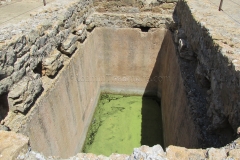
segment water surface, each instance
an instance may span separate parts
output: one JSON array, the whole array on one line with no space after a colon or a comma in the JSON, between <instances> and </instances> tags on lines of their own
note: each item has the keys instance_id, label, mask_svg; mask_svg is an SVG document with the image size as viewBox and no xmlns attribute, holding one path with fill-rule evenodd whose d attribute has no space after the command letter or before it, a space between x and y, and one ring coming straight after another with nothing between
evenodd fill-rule
<instances>
[{"instance_id":1,"label":"water surface","mask_svg":"<svg viewBox=\"0 0 240 160\"><path fill-rule=\"evenodd\" d=\"M83 148L83 152L88 153L101 154L107 156L111 155L113 153L129 154L132 153L133 149L142 145L147 145L152 146L156 144L162 144L161 110L159 105L159 101L155 98L151 97L134 96L130 96L107 94L102 94L97 107L90 127L86 138L84 147Z\"/></svg>"}]
</instances>

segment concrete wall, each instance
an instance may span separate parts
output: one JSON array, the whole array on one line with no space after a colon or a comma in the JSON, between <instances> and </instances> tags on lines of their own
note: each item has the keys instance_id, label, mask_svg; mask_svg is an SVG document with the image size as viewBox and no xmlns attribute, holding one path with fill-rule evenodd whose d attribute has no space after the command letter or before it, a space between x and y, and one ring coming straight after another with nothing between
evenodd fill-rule
<instances>
[{"instance_id":1,"label":"concrete wall","mask_svg":"<svg viewBox=\"0 0 240 160\"><path fill-rule=\"evenodd\" d=\"M175 45L173 41L171 32L169 30L166 35L162 44L161 49L158 55L158 62L159 60L158 67L159 73L161 80L158 86L159 88L159 96L161 99L162 114L164 135L164 145L167 146L171 145L182 146L192 148L199 147L199 137L200 137L198 128L194 122L189 105L188 99L186 95L186 90L184 85L184 81L182 77L179 61L179 58L176 52Z\"/></svg>"},{"instance_id":2,"label":"concrete wall","mask_svg":"<svg viewBox=\"0 0 240 160\"><path fill-rule=\"evenodd\" d=\"M94 112L94 108L98 100L100 92L100 86L101 82L88 80L84 80L88 77L101 76L102 72L99 68L99 63L95 48L94 47L89 50L89 48L94 41L94 40L90 38L85 47L79 44L79 50L72 58L69 64L62 70L54 84L46 94L39 98L39 102L37 102L34 112L28 116L29 121L25 129L25 133L29 136L32 149L44 153L44 155L57 155L63 157L67 157L80 152L92 116Z\"/></svg>"}]
</instances>

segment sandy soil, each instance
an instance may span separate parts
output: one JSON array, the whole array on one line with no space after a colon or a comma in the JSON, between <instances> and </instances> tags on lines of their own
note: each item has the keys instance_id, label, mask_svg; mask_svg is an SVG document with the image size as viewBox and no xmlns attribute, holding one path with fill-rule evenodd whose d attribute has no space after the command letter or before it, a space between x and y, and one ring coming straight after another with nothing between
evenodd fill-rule
<instances>
[{"instance_id":1,"label":"sandy soil","mask_svg":"<svg viewBox=\"0 0 240 160\"><path fill-rule=\"evenodd\" d=\"M222 11L220 12L224 12L227 16L228 15L229 18L232 19L233 23L237 23L240 24L240 1L238 0L223 0L222 7ZM216 9L218 9L220 4L220 0L208 0L210 4L216 6Z\"/></svg>"},{"instance_id":2,"label":"sandy soil","mask_svg":"<svg viewBox=\"0 0 240 160\"><path fill-rule=\"evenodd\" d=\"M43 0L12 0L12 1L3 5L0 5L0 26L4 24L15 23L17 23L24 19L26 19L30 17L30 12L35 11L40 8L43 7ZM239 23L240 25L240 11L239 13L240 8L240 4L239 0L223 0L222 11L223 12L229 16L229 19L232 19L233 23ZM214 6L218 9L220 2L220 0L208 0L210 4ZM48 4L52 2L56 0L46 0L47 4Z\"/></svg>"},{"instance_id":3,"label":"sandy soil","mask_svg":"<svg viewBox=\"0 0 240 160\"><path fill-rule=\"evenodd\" d=\"M40 8L43 7L44 7L43 2L42 0L14 0L9 3L0 6L0 25L3 25L11 23L17 23L28 18L30 18L30 12L35 11ZM47 4L47 5L55 0L46 0Z\"/></svg>"}]
</instances>

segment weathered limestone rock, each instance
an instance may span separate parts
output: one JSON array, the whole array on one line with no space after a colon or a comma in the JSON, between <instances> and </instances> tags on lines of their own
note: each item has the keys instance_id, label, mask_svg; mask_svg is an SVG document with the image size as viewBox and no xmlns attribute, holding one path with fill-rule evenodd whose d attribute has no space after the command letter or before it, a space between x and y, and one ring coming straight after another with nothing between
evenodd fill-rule
<instances>
[{"instance_id":1,"label":"weathered limestone rock","mask_svg":"<svg viewBox=\"0 0 240 160\"><path fill-rule=\"evenodd\" d=\"M3 125L0 124L0 130L7 131L9 131L9 128L7 126Z\"/></svg>"},{"instance_id":2,"label":"weathered limestone rock","mask_svg":"<svg viewBox=\"0 0 240 160\"><path fill-rule=\"evenodd\" d=\"M166 149L167 159L189 159L196 160L205 159L205 151L200 149L187 149L183 147L171 146L170 146Z\"/></svg>"},{"instance_id":3,"label":"weathered limestone rock","mask_svg":"<svg viewBox=\"0 0 240 160\"><path fill-rule=\"evenodd\" d=\"M228 154L228 157L226 158L239 158L240 156L240 149L233 149L235 150L230 150Z\"/></svg>"},{"instance_id":4,"label":"weathered limestone rock","mask_svg":"<svg viewBox=\"0 0 240 160\"><path fill-rule=\"evenodd\" d=\"M134 150L132 154L129 159L132 160L137 160L142 159L149 160L153 159L158 160L164 160L166 159L166 155L161 146L160 145L156 145L152 147L146 146L144 145L139 148L134 148Z\"/></svg>"},{"instance_id":5,"label":"weathered limestone rock","mask_svg":"<svg viewBox=\"0 0 240 160\"><path fill-rule=\"evenodd\" d=\"M67 41L65 41L62 43L62 47L60 47L64 50L68 50L66 49L70 48L70 46L72 46L77 40L78 39L77 36L76 36L72 34L70 34L66 40Z\"/></svg>"},{"instance_id":6,"label":"weathered limestone rock","mask_svg":"<svg viewBox=\"0 0 240 160\"><path fill-rule=\"evenodd\" d=\"M8 98L9 108L11 111L18 112L18 111L23 112L29 109L33 103L34 103L35 99L42 90L42 83L39 75L35 74L34 75L25 77L21 81L14 85L10 92L9 91Z\"/></svg>"},{"instance_id":7,"label":"weathered limestone rock","mask_svg":"<svg viewBox=\"0 0 240 160\"><path fill-rule=\"evenodd\" d=\"M98 159L98 156L94 154L90 153L81 153L77 154L77 157L81 159Z\"/></svg>"},{"instance_id":8,"label":"weathered limestone rock","mask_svg":"<svg viewBox=\"0 0 240 160\"><path fill-rule=\"evenodd\" d=\"M28 148L29 138L20 134L14 133L15 132L0 131L0 158L6 160L16 160L19 155L24 154L28 151Z\"/></svg>"},{"instance_id":9,"label":"weathered limestone rock","mask_svg":"<svg viewBox=\"0 0 240 160\"><path fill-rule=\"evenodd\" d=\"M42 66L43 64L43 75L46 75L50 77L55 76L59 70L60 70L63 65L63 62L61 58L61 52L60 52L56 49L52 51L51 54L46 57L45 58L43 61Z\"/></svg>"},{"instance_id":10,"label":"weathered limestone rock","mask_svg":"<svg viewBox=\"0 0 240 160\"><path fill-rule=\"evenodd\" d=\"M30 53L26 53L26 54L19 58L17 60L14 65L14 70L17 71L21 69L23 67L24 67L25 64L28 64L28 61L30 57Z\"/></svg>"},{"instance_id":11,"label":"weathered limestone rock","mask_svg":"<svg viewBox=\"0 0 240 160\"><path fill-rule=\"evenodd\" d=\"M207 152L207 156L209 160L224 159L228 156L227 155L226 152L224 148L217 149L213 148L210 148Z\"/></svg>"},{"instance_id":12,"label":"weathered limestone rock","mask_svg":"<svg viewBox=\"0 0 240 160\"><path fill-rule=\"evenodd\" d=\"M111 160L124 160L125 158L125 160L129 158L129 155L122 154L118 154L114 153L110 155L109 158Z\"/></svg>"},{"instance_id":13,"label":"weathered limestone rock","mask_svg":"<svg viewBox=\"0 0 240 160\"><path fill-rule=\"evenodd\" d=\"M69 48L66 50L61 50L63 54L65 54L69 56L70 56L76 51L77 47L77 43L74 44ZM82 38L82 39L86 39L84 38ZM80 38L80 39L81 39L81 38Z\"/></svg>"},{"instance_id":14,"label":"weathered limestone rock","mask_svg":"<svg viewBox=\"0 0 240 160\"><path fill-rule=\"evenodd\" d=\"M158 28L164 27L162 28L167 28L166 25L171 24L173 21L172 16L169 15L171 14L163 14L157 13L153 14L148 12L146 13L141 13L128 14L120 13L95 13L88 17L86 24L88 28L86 29L90 30L94 28L95 27L107 27L122 28L126 28L131 27L129 28L142 27Z\"/></svg>"},{"instance_id":15,"label":"weathered limestone rock","mask_svg":"<svg viewBox=\"0 0 240 160\"><path fill-rule=\"evenodd\" d=\"M85 30L86 32L86 27L87 29L86 25L82 24L77 27L75 28L77 29L74 29L76 33L76 35L81 36L82 35Z\"/></svg>"},{"instance_id":16,"label":"weathered limestone rock","mask_svg":"<svg viewBox=\"0 0 240 160\"><path fill-rule=\"evenodd\" d=\"M83 33L80 37L79 35L79 40L80 42L84 42L84 41L87 37L87 32L86 31L84 32Z\"/></svg>"},{"instance_id":17,"label":"weathered limestone rock","mask_svg":"<svg viewBox=\"0 0 240 160\"><path fill-rule=\"evenodd\" d=\"M12 77L8 77L3 79L0 81L0 94L7 93L10 88L13 84L13 82Z\"/></svg>"}]
</instances>

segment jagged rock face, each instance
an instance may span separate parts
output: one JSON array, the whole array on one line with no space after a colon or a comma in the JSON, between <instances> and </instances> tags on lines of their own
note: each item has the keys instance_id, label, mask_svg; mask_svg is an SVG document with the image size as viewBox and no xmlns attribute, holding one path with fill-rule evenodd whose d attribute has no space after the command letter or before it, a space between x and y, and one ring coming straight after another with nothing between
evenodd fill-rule
<instances>
[{"instance_id":1,"label":"jagged rock face","mask_svg":"<svg viewBox=\"0 0 240 160\"><path fill-rule=\"evenodd\" d=\"M43 66L42 70L43 68L43 75L47 75L48 77L52 77L56 75L59 70L60 70L63 65L63 59L61 57L61 51L60 53L57 49L53 50L51 54L45 57L42 63Z\"/></svg>"},{"instance_id":2,"label":"jagged rock face","mask_svg":"<svg viewBox=\"0 0 240 160\"><path fill-rule=\"evenodd\" d=\"M238 81L239 77L239 62L238 58L240 39L229 42L230 37L234 37L239 34L239 27L236 23L228 22L231 21L226 15L218 15L218 18L213 18L212 15L217 15L219 12L206 2L200 2L206 7L200 7L198 1L193 0L188 2L178 3L176 10L176 17L178 22L181 26L181 31L184 31L184 38L188 45L189 50L193 52L194 54L192 61L196 61L196 65L192 67L195 73L195 79L201 88L202 88L204 107L208 111L204 114L207 115L206 119L209 119L207 130L210 133L204 135L217 135L219 138L218 142L223 145L227 141L229 142L236 138L236 131L240 123L239 118L239 98L235 95L239 93ZM223 27L221 23L219 23L219 19L224 19L226 25ZM211 10L211 14L206 16L205 12ZM206 124L201 122L203 120L197 120L199 124ZM201 8L199 13L197 8ZM200 102L195 100L195 104Z\"/></svg>"},{"instance_id":3,"label":"jagged rock face","mask_svg":"<svg viewBox=\"0 0 240 160\"><path fill-rule=\"evenodd\" d=\"M23 113L30 108L30 106L34 103L35 99L41 93L42 89L42 83L39 75L35 74L34 75L27 77L24 78L12 87L12 89L9 93L8 95L9 109L14 112L21 112Z\"/></svg>"}]
</instances>

